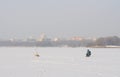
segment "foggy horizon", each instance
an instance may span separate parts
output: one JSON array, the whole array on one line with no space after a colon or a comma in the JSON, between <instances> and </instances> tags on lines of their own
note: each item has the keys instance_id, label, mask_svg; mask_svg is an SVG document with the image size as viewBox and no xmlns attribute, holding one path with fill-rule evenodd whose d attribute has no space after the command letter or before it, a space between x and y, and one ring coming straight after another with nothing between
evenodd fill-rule
<instances>
[{"instance_id":1,"label":"foggy horizon","mask_svg":"<svg viewBox=\"0 0 120 77\"><path fill-rule=\"evenodd\" d=\"M12 0L1 0L0 3L0 39L18 38L26 38L30 36L37 38L39 38L40 34L43 33L49 38L59 37L60 38L67 38L75 36L86 37L97 37L116 36L120 36L120 21L119 23L120 17L120 1L118 0L99 0L101 1L93 0L68 0L62 0L58 1L52 0L43 1L35 0L18 0L20 1Z\"/></svg>"},{"instance_id":2,"label":"foggy horizon","mask_svg":"<svg viewBox=\"0 0 120 77\"><path fill-rule=\"evenodd\" d=\"M45 34L46 39L47 38L51 38L51 39L55 38L59 38L68 39L74 37L88 38L97 38L106 37L110 37L115 36L120 37L120 35L98 35L94 36L96 35L92 36L80 35L66 35L65 33L63 34L60 33L58 36L55 32L55 34L49 35ZM0 35L0 39L22 39L31 38L35 39L40 38L40 37L42 33L37 34L39 33L33 35L27 34L29 35L20 35L22 34L18 35L15 35L11 34L13 35L8 35L4 37L3 36L1 37Z\"/></svg>"}]
</instances>

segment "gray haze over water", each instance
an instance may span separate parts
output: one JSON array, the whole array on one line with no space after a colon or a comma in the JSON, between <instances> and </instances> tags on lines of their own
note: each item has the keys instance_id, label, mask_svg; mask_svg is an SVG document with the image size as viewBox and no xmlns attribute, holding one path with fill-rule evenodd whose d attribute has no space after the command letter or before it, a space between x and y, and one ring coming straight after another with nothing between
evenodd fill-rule
<instances>
[{"instance_id":1,"label":"gray haze over water","mask_svg":"<svg viewBox=\"0 0 120 77\"><path fill-rule=\"evenodd\" d=\"M111 36L115 35L120 36L120 0L41 0L0 0L0 38L10 38L15 37L20 38L29 37L27 36L39 37L41 33L45 33L48 37L70 37L74 36L91 37Z\"/></svg>"}]
</instances>

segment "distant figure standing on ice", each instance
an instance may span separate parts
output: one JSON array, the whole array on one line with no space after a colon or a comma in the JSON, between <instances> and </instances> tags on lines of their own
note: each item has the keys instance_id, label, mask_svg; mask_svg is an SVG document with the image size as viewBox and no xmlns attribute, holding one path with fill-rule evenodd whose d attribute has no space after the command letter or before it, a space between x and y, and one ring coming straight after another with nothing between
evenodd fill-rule
<instances>
[{"instance_id":1,"label":"distant figure standing on ice","mask_svg":"<svg viewBox=\"0 0 120 77\"><path fill-rule=\"evenodd\" d=\"M39 53L37 51L34 55L37 57L40 57Z\"/></svg>"},{"instance_id":2,"label":"distant figure standing on ice","mask_svg":"<svg viewBox=\"0 0 120 77\"><path fill-rule=\"evenodd\" d=\"M86 57L90 57L91 56L91 52L88 48L86 55Z\"/></svg>"}]
</instances>

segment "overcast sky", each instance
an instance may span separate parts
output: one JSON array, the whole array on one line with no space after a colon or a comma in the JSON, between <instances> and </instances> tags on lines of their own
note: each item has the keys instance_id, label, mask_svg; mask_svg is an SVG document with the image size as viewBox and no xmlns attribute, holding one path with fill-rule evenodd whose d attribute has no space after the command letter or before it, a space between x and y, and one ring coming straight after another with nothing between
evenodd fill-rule
<instances>
[{"instance_id":1,"label":"overcast sky","mask_svg":"<svg viewBox=\"0 0 120 77\"><path fill-rule=\"evenodd\" d=\"M23 38L31 36L35 37L39 37L41 33L45 33L47 36L48 37L65 37L63 38L75 36L90 37L112 36L117 35L115 36L120 36L120 0L0 0L0 38L12 38L14 37L19 38Z\"/></svg>"}]
</instances>

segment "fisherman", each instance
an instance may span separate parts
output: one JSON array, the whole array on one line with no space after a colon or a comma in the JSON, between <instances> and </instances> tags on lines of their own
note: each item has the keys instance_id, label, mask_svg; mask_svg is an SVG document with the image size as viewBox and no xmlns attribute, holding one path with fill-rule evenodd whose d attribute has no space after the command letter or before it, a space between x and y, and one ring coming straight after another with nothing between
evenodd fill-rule
<instances>
[{"instance_id":1,"label":"fisherman","mask_svg":"<svg viewBox=\"0 0 120 77\"><path fill-rule=\"evenodd\" d=\"M40 55L39 54L35 54L36 57L40 57Z\"/></svg>"},{"instance_id":2,"label":"fisherman","mask_svg":"<svg viewBox=\"0 0 120 77\"><path fill-rule=\"evenodd\" d=\"M91 56L91 52L88 48L86 55L86 57L90 57Z\"/></svg>"},{"instance_id":3,"label":"fisherman","mask_svg":"<svg viewBox=\"0 0 120 77\"><path fill-rule=\"evenodd\" d=\"M40 56L36 51L35 55L36 57L40 57Z\"/></svg>"}]
</instances>

